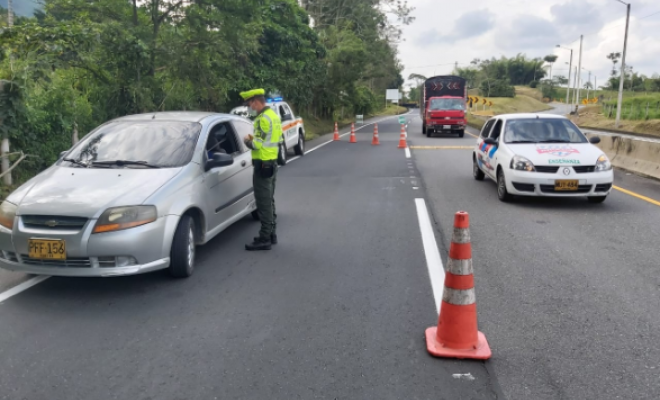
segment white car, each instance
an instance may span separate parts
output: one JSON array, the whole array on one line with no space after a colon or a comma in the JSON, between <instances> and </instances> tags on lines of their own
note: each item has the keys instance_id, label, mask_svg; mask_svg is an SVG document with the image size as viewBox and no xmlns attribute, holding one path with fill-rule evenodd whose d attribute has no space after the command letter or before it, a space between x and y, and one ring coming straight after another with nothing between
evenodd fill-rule
<instances>
[{"instance_id":1,"label":"white car","mask_svg":"<svg viewBox=\"0 0 660 400\"><path fill-rule=\"evenodd\" d=\"M502 201L508 201L514 196L540 196L571 197L586 196L590 202L599 203L604 201L613 187L613 169L610 161L603 151L594 145L600 142L600 138L594 137L589 140L568 118L556 115L522 114L509 114L494 117L487 121L482 130L473 153L473 175L476 180L482 180L487 176L497 182L498 197Z\"/></svg>"}]
</instances>

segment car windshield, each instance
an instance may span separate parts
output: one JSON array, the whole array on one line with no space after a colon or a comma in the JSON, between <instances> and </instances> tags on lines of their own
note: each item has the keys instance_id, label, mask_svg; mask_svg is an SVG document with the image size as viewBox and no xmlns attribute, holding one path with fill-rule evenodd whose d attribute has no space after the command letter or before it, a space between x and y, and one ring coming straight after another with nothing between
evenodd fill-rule
<instances>
[{"instance_id":1,"label":"car windshield","mask_svg":"<svg viewBox=\"0 0 660 400\"><path fill-rule=\"evenodd\" d=\"M179 167L187 164L191 161L201 128L200 124L192 122L166 121L120 121L109 123L98 128L85 138L61 161L70 166L106 167L112 166L128 168L145 168L149 167L168 168Z\"/></svg>"},{"instance_id":2,"label":"car windshield","mask_svg":"<svg viewBox=\"0 0 660 400\"><path fill-rule=\"evenodd\" d=\"M464 110L465 106L463 100L459 99L448 99L441 98L437 99L431 99L429 109L433 111L440 110Z\"/></svg>"},{"instance_id":3,"label":"car windshield","mask_svg":"<svg viewBox=\"0 0 660 400\"><path fill-rule=\"evenodd\" d=\"M571 121L564 119L553 119L531 118L529 119L516 119L507 121L504 134L504 141L507 143L588 143L587 139Z\"/></svg>"}]
</instances>

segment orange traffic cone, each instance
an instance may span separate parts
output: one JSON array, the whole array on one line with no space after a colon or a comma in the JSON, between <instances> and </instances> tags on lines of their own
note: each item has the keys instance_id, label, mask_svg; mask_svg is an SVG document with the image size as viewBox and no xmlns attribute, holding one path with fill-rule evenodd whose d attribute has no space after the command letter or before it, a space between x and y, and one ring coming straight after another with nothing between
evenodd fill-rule
<instances>
[{"instance_id":1,"label":"orange traffic cone","mask_svg":"<svg viewBox=\"0 0 660 400\"><path fill-rule=\"evenodd\" d=\"M351 125L351 131L350 138L349 142L352 143L357 143L355 132L355 127L353 122Z\"/></svg>"},{"instance_id":2,"label":"orange traffic cone","mask_svg":"<svg viewBox=\"0 0 660 400\"><path fill-rule=\"evenodd\" d=\"M334 136L333 140L335 141L339 141L340 139L338 128L338 126L336 122L335 123L334 132Z\"/></svg>"},{"instance_id":3,"label":"orange traffic cone","mask_svg":"<svg viewBox=\"0 0 660 400\"><path fill-rule=\"evenodd\" d=\"M407 148L406 137L405 127L402 123L401 128L400 140L399 143L398 148Z\"/></svg>"},{"instance_id":4,"label":"orange traffic cone","mask_svg":"<svg viewBox=\"0 0 660 400\"><path fill-rule=\"evenodd\" d=\"M381 144L379 142L378 125L376 123L374 126L374 130L372 142L372 145L377 145Z\"/></svg>"},{"instance_id":5,"label":"orange traffic cone","mask_svg":"<svg viewBox=\"0 0 660 400\"><path fill-rule=\"evenodd\" d=\"M450 249L440 314L437 327L431 327L426 330L427 349L430 354L439 357L444 357L464 359L489 359L492 354L484 334L477 329L477 316L469 226L469 216L467 212L457 212L455 216L453 236Z\"/></svg>"}]
</instances>

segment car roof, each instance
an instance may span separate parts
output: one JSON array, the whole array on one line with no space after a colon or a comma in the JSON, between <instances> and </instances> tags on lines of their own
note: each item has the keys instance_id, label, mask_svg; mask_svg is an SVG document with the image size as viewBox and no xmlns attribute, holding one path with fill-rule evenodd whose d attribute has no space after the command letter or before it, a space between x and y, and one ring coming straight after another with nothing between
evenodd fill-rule
<instances>
[{"instance_id":1,"label":"car roof","mask_svg":"<svg viewBox=\"0 0 660 400\"><path fill-rule=\"evenodd\" d=\"M521 113L519 114L503 114L492 117L491 119L498 118L507 121L507 120L526 119L569 119L564 116L555 114L549 114L527 113Z\"/></svg>"},{"instance_id":2,"label":"car roof","mask_svg":"<svg viewBox=\"0 0 660 400\"><path fill-rule=\"evenodd\" d=\"M228 119L235 119L237 115L229 114L208 112L190 111L174 111L172 112L159 112L130 115L118 118L112 121L136 121L159 120L186 122L200 122L209 117L225 117Z\"/></svg>"}]
</instances>

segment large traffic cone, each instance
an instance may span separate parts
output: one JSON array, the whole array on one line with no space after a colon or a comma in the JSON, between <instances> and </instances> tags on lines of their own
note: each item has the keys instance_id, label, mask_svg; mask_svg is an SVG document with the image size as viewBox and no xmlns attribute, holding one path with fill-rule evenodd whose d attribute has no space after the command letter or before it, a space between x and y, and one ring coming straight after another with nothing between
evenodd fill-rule
<instances>
[{"instance_id":1,"label":"large traffic cone","mask_svg":"<svg viewBox=\"0 0 660 400\"><path fill-rule=\"evenodd\" d=\"M379 139L378 126L376 123L374 126L374 130L372 142L372 145L379 145Z\"/></svg>"},{"instance_id":2,"label":"large traffic cone","mask_svg":"<svg viewBox=\"0 0 660 400\"><path fill-rule=\"evenodd\" d=\"M400 139L399 143L398 148L405 148L407 147L406 138L406 134L405 127L402 123L401 126L401 130Z\"/></svg>"},{"instance_id":3,"label":"large traffic cone","mask_svg":"<svg viewBox=\"0 0 660 400\"><path fill-rule=\"evenodd\" d=\"M336 122L335 121L334 132L334 136L333 140L335 141L339 141L340 139L338 128L338 126Z\"/></svg>"},{"instance_id":4,"label":"large traffic cone","mask_svg":"<svg viewBox=\"0 0 660 400\"><path fill-rule=\"evenodd\" d=\"M352 143L357 143L355 132L355 127L353 122L351 125L351 131L350 138L349 142Z\"/></svg>"},{"instance_id":5,"label":"large traffic cone","mask_svg":"<svg viewBox=\"0 0 660 400\"><path fill-rule=\"evenodd\" d=\"M437 327L431 327L426 330L427 351L434 356L464 359L489 359L492 354L484 334L477 329L477 316L469 226L469 216L467 212L457 212L455 216L453 235L450 249L440 313Z\"/></svg>"}]
</instances>

